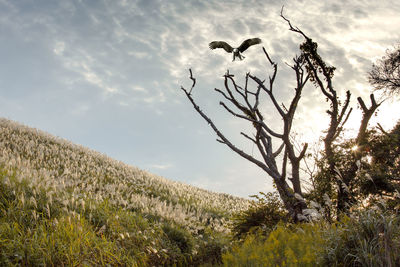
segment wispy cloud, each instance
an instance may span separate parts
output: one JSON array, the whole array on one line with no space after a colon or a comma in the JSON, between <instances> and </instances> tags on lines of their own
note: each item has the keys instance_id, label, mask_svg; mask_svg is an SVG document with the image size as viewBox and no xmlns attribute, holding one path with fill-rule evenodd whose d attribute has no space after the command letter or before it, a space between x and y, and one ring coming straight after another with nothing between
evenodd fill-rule
<instances>
[{"instance_id":1,"label":"wispy cloud","mask_svg":"<svg viewBox=\"0 0 400 267\"><path fill-rule=\"evenodd\" d=\"M171 164L151 164L149 167L153 169L161 170L165 170L170 168L174 166Z\"/></svg>"},{"instance_id":2,"label":"wispy cloud","mask_svg":"<svg viewBox=\"0 0 400 267\"><path fill-rule=\"evenodd\" d=\"M125 152L125 159L143 158L143 162L153 162L154 154L163 153L160 162L168 161L167 152L174 154L173 167L155 162L154 169L163 174L193 177L192 171L184 164L177 166L189 153L195 162L201 162L220 148L212 132L187 102L179 87L191 85L187 70L191 67L198 82L192 95L228 136L239 139L243 124L230 120L218 104L219 98L212 89L224 87L222 75L229 69L239 83L243 83L245 73L249 71L263 79L268 79L271 69L261 49L262 45L279 65L275 89L277 99L281 104L290 101L294 89L293 74L286 63L290 64L294 55L299 53L299 47L302 37L289 31L287 23L279 17L283 2L254 0L242 1L186 1L182 0L162 1L42 1L33 4L28 1L0 0L0 55L4 63L0 67L1 103L13 103L1 105L3 114L16 114L26 122L43 119L42 125L52 123L76 125L73 119L82 118L99 122L98 128L83 122L82 127L93 127L85 132L107 132L103 120L108 116L121 119L109 119L108 128L114 127L121 139L130 140L130 134L135 134L138 151ZM400 5L397 1L340 1L335 2L317 1L286 1L284 11L286 16L319 44L319 50L326 62L337 67L335 74L335 87L342 96L347 89L353 91L353 101L358 96L367 97L371 89L365 77L373 61L382 56L387 48L399 41ZM316 104L316 99L321 99L319 92L311 85L304 90L295 127L308 140L324 128L321 122L327 108L324 103ZM214 40L224 40L236 46L249 37L260 37L264 43L245 51L246 60L231 62L231 55L221 50L210 50L207 45ZM262 110L271 127L279 131L281 127L270 101L261 99ZM210 183L216 178L215 187L232 177L227 172L207 174L199 169L199 176L209 177ZM358 122L354 113L348 124L353 127ZM221 162L232 164L233 158L220 157ZM171 143L168 149L161 153L159 147ZM193 143L198 143L198 151L192 155ZM230 187L240 184L238 178L232 180ZM114 152L117 148L109 144L107 149ZM101 141L101 147L108 146ZM150 152L143 156L143 150Z\"/></svg>"}]
</instances>

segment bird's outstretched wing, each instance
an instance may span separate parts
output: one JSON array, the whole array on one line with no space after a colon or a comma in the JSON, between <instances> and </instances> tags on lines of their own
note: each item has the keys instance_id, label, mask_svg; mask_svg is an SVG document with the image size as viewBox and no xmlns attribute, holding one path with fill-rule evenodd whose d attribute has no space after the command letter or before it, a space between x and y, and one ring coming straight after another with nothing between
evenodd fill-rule
<instances>
[{"instance_id":1,"label":"bird's outstretched wing","mask_svg":"<svg viewBox=\"0 0 400 267\"><path fill-rule=\"evenodd\" d=\"M242 52L243 52L251 46L254 45L261 43L261 39L259 38L250 38L252 39L248 39L242 42L242 43L238 48L239 51Z\"/></svg>"},{"instance_id":2,"label":"bird's outstretched wing","mask_svg":"<svg viewBox=\"0 0 400 267\"><path fill-rule=\"evenodd\" d=\"M209 46L210 49L223 48L226 52L231 53L233 50L233 48L227 43L223 41L214 41L210 43Z\"/></svg>"}]
</instances>

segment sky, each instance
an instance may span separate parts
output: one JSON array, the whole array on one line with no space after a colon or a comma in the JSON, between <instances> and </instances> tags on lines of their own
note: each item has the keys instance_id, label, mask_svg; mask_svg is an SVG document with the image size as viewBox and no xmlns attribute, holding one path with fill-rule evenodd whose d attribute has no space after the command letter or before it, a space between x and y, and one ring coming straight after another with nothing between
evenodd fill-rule
<instances>
[{"instance_id":1,"label":"sky","mask_svg":"<svg viewBox=\"0 0 400 267\"><path fill-rule=\"evenodd\" d=\"M249 0L243 1L135 0L0 0L0 116L40 129L105 154L113 158L172 180L180 181L214 191L227 193L242 197L273 190L271 178L258 167L235 154L225 146L217 142L215 133L193 108L180 87L190 88L189 67L197 82L192 94L195 100L226 136L246 152L256 156L255 148L239 134L242 130L251 135L251 129L247 123L231 116L219 105L220 97L213 88L223 88L223 76L228 69L234 75L238 83L243 83L245 74L249 72L261 79L268 79L272 71L262 51L263 46L278 65L278 74L275 88L276 96L280 102L287 104L293 94L294 76L288 65L299 51L298 47L303 40L299 35L289 31L287 23L279 16L283 5L285 16L318 44L320 54L327 63L336 67L334 86L343 100L346 89L351 91L354 111L348 122L348 138L358 126L361 113L356 100L359 95L367 101L372 88L368 83L367 74L373 63L384 55L386 50L400 42L400 1L307 1ZM325 111L328 107L320 92L310 84L304 91L295 120L294 130L300 142L315 142L328 124ZM210 41L223 40L237 47L244 39L260 37L263 44L251 47L244 52L245 60L232 62L232 56L219 49L211 51L208 47ZM397 100L385 101L371 122L372 126L379 122L389 130L400 117ZM281 129L280 118L266 101L260 104L267 122L275 129Z\"/></svg>"}]
</instances>

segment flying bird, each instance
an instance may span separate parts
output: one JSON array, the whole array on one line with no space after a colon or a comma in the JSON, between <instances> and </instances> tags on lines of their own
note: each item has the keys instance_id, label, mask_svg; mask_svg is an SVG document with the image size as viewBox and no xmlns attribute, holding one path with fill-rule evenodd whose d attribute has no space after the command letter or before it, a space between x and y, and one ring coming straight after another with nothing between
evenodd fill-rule
<instances>
[{"instance_id":1,"label":"flying bird","mask_svg":"<svg viewBox=\"0 0 400 267\"><path fill-rule=\"evenodd\" d=\"M246 57L241 54L251 46L254 45L262 43L260 38L252 38L244 41L242 43L239 47L235 48L231 47L229 44L224 41L214 41L209 44L210 49L223 48L226 52L231 53L233 52L233 60L231 61L235 61L236 56L237 57L241 60Z\"/></svg>"}]
</instances>

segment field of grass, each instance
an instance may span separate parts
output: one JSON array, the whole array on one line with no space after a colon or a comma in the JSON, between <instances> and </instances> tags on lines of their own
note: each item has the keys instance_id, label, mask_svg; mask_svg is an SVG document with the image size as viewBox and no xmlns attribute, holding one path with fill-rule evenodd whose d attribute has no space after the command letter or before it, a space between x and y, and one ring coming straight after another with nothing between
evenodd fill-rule
<instances>
[{"instance_id":1,"label":"field of grass","mask_svg":"<svg viewBox=\"0 0 400 267\"><path fill-rule=\"evenodd\" d=\"M398 212L378 206L352 213L339 222L330 223L319 217L313 222L301 224L292 224L285 219L285 212L280 208L279 199L267 194L258 203L225 194L215 193L157 176L115 160L87 148L5 119L0 119L0 266L234 266L400 266L400 217Z\"/></svg>"},{"instance_id":2,"label":"field of grass","mask_svg":"<svg viewBox=\"0 0 400 267\"><path fill-rule=\"evenodd\" d=\"M6 119L0 119L0 265L107 265L187 265L210 264L221 260L222 249L228 245L229 219L232 214L248 207L250 201L225 194L215 193L160 177L110 158L97 152L43 132Z\"/></svg>"}]
</instances>

